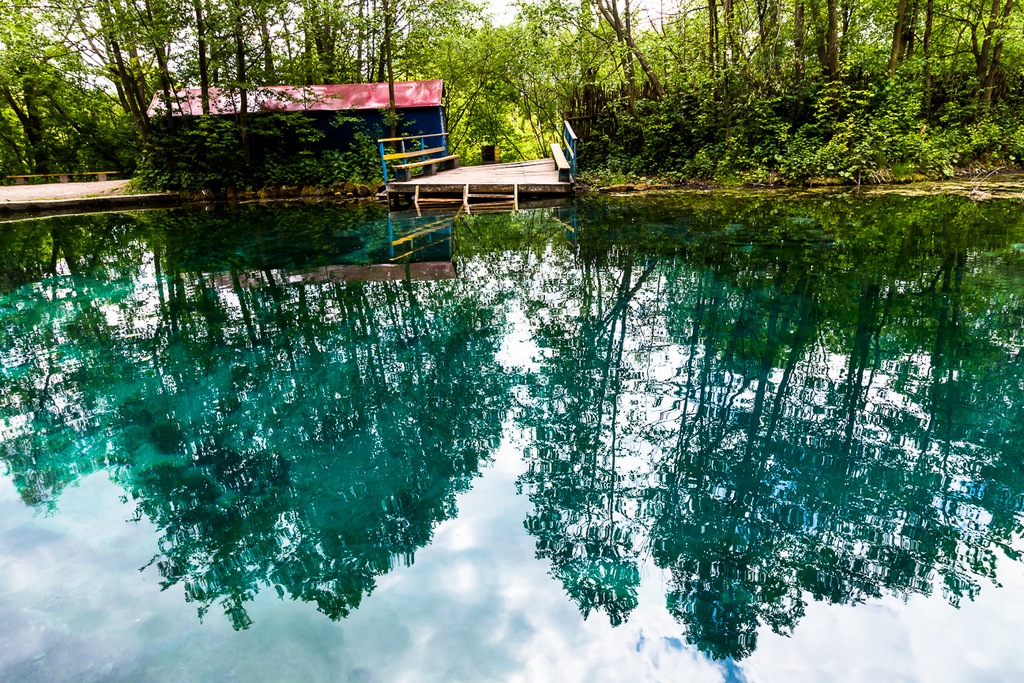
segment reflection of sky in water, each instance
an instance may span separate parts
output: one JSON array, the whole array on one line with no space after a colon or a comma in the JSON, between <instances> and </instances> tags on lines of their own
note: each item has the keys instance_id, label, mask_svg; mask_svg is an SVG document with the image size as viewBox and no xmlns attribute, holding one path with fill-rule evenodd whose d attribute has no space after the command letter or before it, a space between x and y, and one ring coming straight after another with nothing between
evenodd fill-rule
<instances>
[{"instance_id":1,"label":"reflection of sky in water","mask_svg":"<svg viewBox=\"0 0 1024 683\"><path fill-rule=\"evenodd\" d=\"M262 591L251 605L254 626L235 632L219 612L199 622L179 585L161 593L153 568L138 571L154 554L154 530L148 522L124 523L133 511L119 499L122 491L96 473L62 495L60 514L46 516L23 506L6 477L0 486L0 672L11 681L265 680L270 681L721 681L896 681L1022 680L1024 673L1016 636L1024 631L1024 612L1005 606L1024 604L1024 579L1020 563L1000 564L1001 590L988 589L956 611L939 596L873 599L857 606L837 606L811 601L792 637L776 636L762 627L756 651L741 663L710 662L682 640L679 627L664 608L665 580L655 567L644 566L639 605L626 624L614 629L600 613L585 621L535 556L535 543L521 525L530 503L515 493L515 480L524 467L508 434L493 463L470 492L459 496L460 517L441 523L432 544L418 552L413 567L399 567L381 578L377 588L349 618L333 623L302 602L278 600L272 591Z\"/></svg>"}]
</instances>

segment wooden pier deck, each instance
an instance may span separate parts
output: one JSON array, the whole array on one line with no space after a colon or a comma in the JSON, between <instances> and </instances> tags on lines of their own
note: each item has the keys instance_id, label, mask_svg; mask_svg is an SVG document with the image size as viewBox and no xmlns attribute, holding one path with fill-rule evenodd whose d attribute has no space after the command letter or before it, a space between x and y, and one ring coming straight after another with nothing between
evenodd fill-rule
<instances>
[{"instance_id":1,"label":"wooden pier deck","mask_svg":"<svg viewBox=\"0 0 1024 683\"><path fill-rule=\"evenodd\" d=\"M420 176L407 181L389 181L387 185L388 194L406 196L416 195L421 197L446 195L459 196L466 194L473 196L496 194L511 195L517 191L519 196L558 195L569 195L573 193L574 182L560 182L553 160L549 158L536 161L463 167L440 171L431 176Z\"/></svg>"}]
</instances>

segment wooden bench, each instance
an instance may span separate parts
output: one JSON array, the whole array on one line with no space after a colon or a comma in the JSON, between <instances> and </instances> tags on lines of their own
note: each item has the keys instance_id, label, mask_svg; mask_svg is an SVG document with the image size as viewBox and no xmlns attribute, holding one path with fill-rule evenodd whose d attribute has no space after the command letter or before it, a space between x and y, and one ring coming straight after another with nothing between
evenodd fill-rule
<instances>
[{"instance_id":1,"label":"wooden bench","mask_svg":"<svg viewBox=\"0 0 1024 683\"><path fill-rule=\"evenodd\" d=\"M555 167L558 172L558 182L571 182L571 167L561 147L556 143L551 143L551 149Z\"/></svg>"},{"instance_id":2,"label":"wooden bench","mask_svg":"<svg viewBox=\"0 0 1024 683\"><path fill-rule=\"evenodd\" d=\"M5 176L9 180L14 178L16 185L25 185L28 179L37 178L42 178L59 177L61 183L69 183L71 176L96 176L98 181L102 182L107 180L109 175L116 175L120 172L112 171L104 171L100 172L81 172L61 173L39 174L13 175Z\"/></svg>"},{"instance_id":3,"label":"wooden bench","mask_svg":"<svg viewBox=\"0 0 1024 683\"><path fill-rule=\"evenodd\" d=\"M396 173L396 181L401 182L408 182L411 178L411 169L422 166L424 176L433 176L437 170L438 164L443 165L446 169L457 168L458 164L459 155L449 155L441 157L429 158L417 162L413 162L392 166ZM443 151L444 148L436 148L431 150L421 150L421 152L428 151L432 152ZM418 153L408 153L404 156L414 156Z\"/></svg>"}]
</instances>

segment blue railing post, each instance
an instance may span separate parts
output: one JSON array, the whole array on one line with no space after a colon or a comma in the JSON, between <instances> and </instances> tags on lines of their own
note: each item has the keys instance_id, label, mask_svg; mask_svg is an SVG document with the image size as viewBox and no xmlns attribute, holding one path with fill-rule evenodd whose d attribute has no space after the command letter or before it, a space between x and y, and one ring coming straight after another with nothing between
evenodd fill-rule
<instances>
[{"instance_id":1,"label":"blue railing post","mask_svg":"<svg viewBox=\"0 0 1024 683\"><path fill-rule=\"evenodd\" d=\"M393 260L395 256L394 235L394 228L392 218L390 202L389 200L389 208L387 220L388 222L388 239L390 246L390 258Z\"/></svg>"},{"instance_id":2,"label":"blue railing post","mask_svg":"<svg viewBox=\"0 0 1024 683\"><path fill-rule=\"evenodd\" d=\"M577 137L571 126L567 120L563 120L563 136L562 145L570 164L570 168L574 181L577 174Z\"/></svg>"},{"instance_id":3,"label":"blue railing post","mask_svg":"<svg viewBox=\"0 0 1024 683\"><path fill-rule=\"evenodd\" d=\"M384 158L385 154L385 146L383 142L379 142L379 147L381 159L383 180L386 185L388 181L387 162Z\"/></svg>"}]
</instances>

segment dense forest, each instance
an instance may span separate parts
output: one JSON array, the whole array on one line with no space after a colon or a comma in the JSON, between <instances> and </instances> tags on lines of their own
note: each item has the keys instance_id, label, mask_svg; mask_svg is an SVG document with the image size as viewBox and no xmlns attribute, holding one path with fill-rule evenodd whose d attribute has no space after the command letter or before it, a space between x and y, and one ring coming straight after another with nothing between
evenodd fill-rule
<instances>
[{"instance_id":1,"label":"dense forest","mask_svg":"<svg viewBox=\"0 0 1024 683\"><path fill-rule=\"evenodd\" d=\"M948 176L960 169L1019 166L1024 150L1024 13L1015 0L807 0L549 1L489 7L457 0L106 0L11 0L0 5L0 175L115 168L160 182L152 167L162 147L172 146L148 110L154 95L188 87L249 93L265 85L374 82L443 78L451 144L470 164L481 143L499 144L504 160L539 157L567 117L582 138L581 169L595 179L657 175L670 181L697 178L728 182L799 182L827 180L854 183ZM221 159L235 159L252 122L242 120L190 129L191 142L212 144ZM369 178L373 165L337 155L314 175L324 181ZM195 148L178 140L172 144L188 153Z\"/></svg>"}]
</instances>

